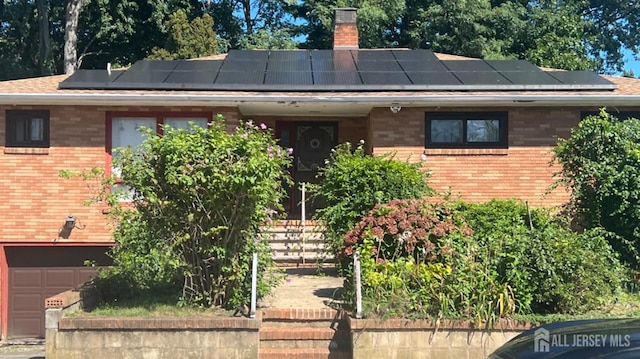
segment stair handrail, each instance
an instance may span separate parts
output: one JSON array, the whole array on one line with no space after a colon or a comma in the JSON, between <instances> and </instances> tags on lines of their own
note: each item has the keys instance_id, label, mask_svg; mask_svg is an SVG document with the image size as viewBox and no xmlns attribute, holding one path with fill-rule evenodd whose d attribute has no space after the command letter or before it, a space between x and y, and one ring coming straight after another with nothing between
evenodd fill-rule
<instances>
[{"instance_id":1,"label":"stair handrail","mask_svg":"<svg viewBox=\"0 0 640 359\"><path fill-rule=\"evenodd\" d=\"M306 253L305 249L306 243L305 244L306 228L306 183L302 181L301 186L301 225L302 233L301 231L302 254L302 264L305 265L306 263Z\"/></svg>"}]
</instances>

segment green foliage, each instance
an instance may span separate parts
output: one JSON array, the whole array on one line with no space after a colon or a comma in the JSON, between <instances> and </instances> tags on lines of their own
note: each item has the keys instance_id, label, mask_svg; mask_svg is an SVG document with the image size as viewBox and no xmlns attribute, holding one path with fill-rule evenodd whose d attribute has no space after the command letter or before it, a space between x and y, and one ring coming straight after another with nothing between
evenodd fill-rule
<instances>
[{"instance_id":1,"label":"green foliage","mask_svg":"<svg viewBox=\"0 0 640 359\"><path fill-rule=\"evenodd\" d=\"M218 53L218 47L216 35L213 29L214 25L212 17L207 14L189 21L186 13L182 10L178 10L172 14L166 23L167 35L167 39L164 48L154 48L148 59L162 59L166 60L185 59L195 58L214 54Z\"/></svg>"},{"instance_id":2,"label":"green foliage","mask_svg":"<svg viewBox=\"0 0 640 359\"><path fill-rule=\"evenodd\" d=\"M565 186L571 190L571 207L583 221L582 225L588 228L601 227L614 234L608 237L614 249L622 254L624 260L636 268L639 262L640 238L640 229L637 225L640 219L640 120L634 119L621 121L602 110L599 116L591 116L580 122L568 139L561 139L554 150L555 160L563 167L559 174L558 184Z\"/></svg>"},{"instance_id":3,"label":"green foliage","mask_svg":"<svg viewBox=\"0 0 640 359\"><path fill-rule=\"evenodd\" d=\"M113 163L121 172L122 184L131 188L131 193L112 192L108 199L113 206L115 225L114 237L116 244L111 251L115 265L106 275L111 279L103 285L112 287L102 292L115 297L146 290L169 287L182 281L180 298L183 303L205 307L220 306L228 308L247 303L250 295L250 271L253 251L259 253L259 275L258 298L266 295L275 283L272 258L267 242L260 235L259 229L269 224L279 209L284 192L280 181L289 179L287 169L290 163L288 152L280 148L264 125L256 126L250 121L239 126L234 133L226 133L223 118L219 117L206 129L193 125L189 130L164 127L164 134L160 137L154 129L144 129L147 138L137 150L119 149ZM123 193L133 201L130 206L119 206Z\"/></svg>"},{"instance_id":4,"label":"green foliage","mask_svg":"<svg viewBox=\"0 0 640 359\"><path fill-rule=\"evenodd\" d=\"M328 242L329 250L335 253L341 249L344 235L355 226L362 217L377 204L387 202L393 199L420 198L432 192L426 182L428 175L422 171L420 163L410 163L396 160L390 153L379 157L366 154L362 143L354 150L349 143L338 145L333 151L325 167L321 169L319 175L324 179L318 186L311 186L310 191L314 196L318 196L323 200L324 208L317 210L315 218L320 220L325 227L325 238Z\"/></svg>"},{"instance_id":5,"label":"green foliage","mask_svg":"<svg viewBox=\"0 0 640 359\"><path fill-rule=\"evenodd\" d=\"M575 313L593 308L600 304L603 299L611 296L622 284L625 273L617 255L606 240L609 234L602 231L590 231L578 234L568 230L564 219L550 214L542 209L532 209L528 211L526 204L512 200L494 200L483 204L474 204L459 202L455 204L455 211L462 216L474 231L474 241L480 245L489 256L490 266L495 273L496 281L507 283L513 292L518 313Z\"/></svg>"},{"instance_id":6,"label":"green foliage","mask_svg":"<svg viewBox=\"0 0 640 359\"><path fill-rule=\"evenodd\" d=\"M472 319L476 325L490 324L499 318L532 313L579 313L598 307L617 292L626 273L606 239L606 233L598 230L576 234L564 228L561 221L540 209L531 211L530 219L526 205L515 201L496 200L481 204L460 203L432 203L422 200L403 200L375 206L345 237L341 256L350 259L357 250L361 253L363 304L366 315L381 316L456 318ZM351 301L353 290L349 285L346 292Z\"/></svg>"}]
</instances>

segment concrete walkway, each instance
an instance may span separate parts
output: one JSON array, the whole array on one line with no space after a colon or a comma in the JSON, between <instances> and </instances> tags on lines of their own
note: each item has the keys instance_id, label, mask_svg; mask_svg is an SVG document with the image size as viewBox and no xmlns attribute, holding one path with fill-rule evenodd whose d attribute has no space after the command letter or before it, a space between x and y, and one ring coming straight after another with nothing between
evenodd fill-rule
<instances>
[{"instance_id":1,"label":"concrete walkway","mask_svg":"<svg viewBox=\"0 0 640 359\"><path fill-rule=\"evenodd\" d=\"M43 344L29 345L10 345L5 344L0 346L0 359L45 359L45 349Z\"/></svg>"},{"instance_id":2,"label":"concrete walkway","mask_svg":"<svg viewBox=\"0 0 640 359\"><path fill-rule=\"evenodd\" d=\"M335 268L325 269L320 274L317 268L287 268L285 271L285 279L283 283L275 289L271 295L258 303L260 307L285 308L296 308L317 309L330 307L334 307L340 303L339 300L342 292L343 282L343 278L337 277Z\"/></svg>"}]
</instances>

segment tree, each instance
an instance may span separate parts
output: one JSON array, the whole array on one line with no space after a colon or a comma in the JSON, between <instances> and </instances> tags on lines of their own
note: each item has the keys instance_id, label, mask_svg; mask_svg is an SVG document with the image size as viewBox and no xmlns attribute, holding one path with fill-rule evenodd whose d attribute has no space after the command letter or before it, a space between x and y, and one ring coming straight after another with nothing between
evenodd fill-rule
<instances>
[{"instance_id":1,"label":"tree","mask_svg":"<svg viewBox=\"0 0 640 359\"><path fill-rule=\"evenodd\" d=\"M152 59L186 59L215 54L218 52L218 47L216 35L213 29L214 28L213 19L207 14L204 15L189 22L186 14L183 10L178 10L172 14L166 24L167 32L167 38L164 48L154 48L149 58Z\"/></svg>"},{"instance_id":2,"label":"tree","mask_svg":"<svg viewBox=\"0 0 640 359\"><path fill-rule=\"evenodd\" d=\"M610 239L612 246L622 254L624 260L636 267L640 263L638 255L640 251L640 228L637 224L640 220L640 120L634 119L619 120L603 110L598 116L591 116L580 122L577 128L573 129L569 139L561 139L554 151L555 161L561 165L562 169L558 174L558 185L563 185L571 190L570 206L586 228L602 228L614 234Z\"/></svg>"},{"instance_id":3,"label":"tree","mask_svg":"<svg viewBox=\"0 0 640 359\"><path fill-rule=\"evenodd\" d=\"M303 28L308 37L303 46L310 48L331 48L333 9L346 6L359 8L360 47L393 47L428 48L438 52L491 59L510 58L528 59L537 65L567 69L583 69L607 72L619 71L623 68L622 51L625 47L637 52L640 41L640 31L636 31L640 17L640 6L634 2L595 0L552 1L548 0L529 1L517 0L410 0L387 2L364 0L309 0L302 3L295 14L307 21Z\"/></svg>"},{"instance_id":4,"label":"tree","mask_svg":"<svg viewBox=\"0 0 640 359\"><path fill-rule=\"evenodd\" d=\"M83 4L83 0L68 0L65 11L65 32L64 55L64 70L66 74L72 74L78 68L77 43L77 35L78 23Z\"/></svg>"}]
</instances>

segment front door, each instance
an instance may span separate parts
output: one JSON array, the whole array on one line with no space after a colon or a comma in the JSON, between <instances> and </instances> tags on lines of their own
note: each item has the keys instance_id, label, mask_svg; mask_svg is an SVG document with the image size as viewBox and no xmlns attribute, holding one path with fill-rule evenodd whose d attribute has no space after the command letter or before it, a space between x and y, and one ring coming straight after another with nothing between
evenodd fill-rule
<instances>
[{"instance_id":1,"label":"front door","mask_svg":"<svg viewBox=\"0 0 640 359\"><path fill-rule=\"evenodd\" d=\"M293 147L293 165L291 174L294 182L294 187L289 189L289 201L285 205L289 215L294 218L301 216L301 202L302 198L301 183L319 183L321 179L317 178L318 170L325 165L325 161L329 156L332 150L337 144L337 122L303 122L279 121L276 125L276 133L280 140L280 144L284 147ZM306 206L307 219L311 216L320 204L318 200L309 200L307 195Z\"/></svg>"}]
</instances>

